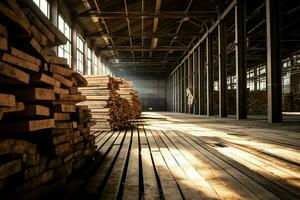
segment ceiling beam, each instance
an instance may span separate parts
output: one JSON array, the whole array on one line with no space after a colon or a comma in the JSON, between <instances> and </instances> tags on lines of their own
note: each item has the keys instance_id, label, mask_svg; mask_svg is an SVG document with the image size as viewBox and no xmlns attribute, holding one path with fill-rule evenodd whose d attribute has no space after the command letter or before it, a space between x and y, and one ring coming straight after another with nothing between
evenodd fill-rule
<instances>
[{"instance_id":1,"label":"ceiling beam","mask_svg":"<svg viewBox=\"0 0 300 200\"><path fill-rule=\"evenodd\" d=\"M176 37L176 39L191 39L195 37L200 37L200 35L199 33L195 33L191 32L189 33L184 34L182 33L178 34L172 33L165 33L147 34L148 33L140 34L131 34L131 37L134 38L171 38ZM111 34L100 32L96 32L92 33L87 33L87 36L90 37L104 37L121 39L123 38L127 38L130 37L126 34L117 34L111 33Z\"/></svg>"},{"instance_id":2,"label":"ceiling beam","mask_svg":"<svg viewBox=\"0 0 300 200\"><path fill-rule=\"evenodd\" d=\"M186 49L186 47L179 46L166 47L162 47L162 46L154 49L150 49L145 47L115 47L109 48L107 47L103 48L99 48L99 51L119 51L117 52L124 51L185 51Z\"/></svg>"},{"instance_id":3,"label":"ceiling beam","mask_svg":"<svg viewBox=\"0 0 300 200\"><path fill-rule=\"evenodd\" d=\"M126 16L126 12L108 12L104 11L100 13L88 11L89 12L84 12L76 15L78 16L75 17L87 17L94 16L99 17L105 19L121 18L123 19L127 17L130 18L157 18L155 17L164 18L186 18L188 17L193 18L204 19L206 20L212 18L217 17L217 12L215 11L189 11L185 12L183 11L165 12L167 11L157 13L153 12L128 12Z\"/></svg>"},{"instance_id":4,"label":"ceiling beam","mask_svg":"<svg viewBox=\"0 0 300 200\"><path fill-rule=\"evenodd\" d=\"M115 66L121 65L120 66L128 65L126 66L133 65L140 65L145 66L160 65L171 65L178 64L178 62L146 62L148 63L140 62L121 62L117 63L110 63L113 64Z\"/></svg>"},{"instance_id":5,"label":"ceiling beam","mask_svg":"<svg viewBox=\"0 0 300 200\"><path fill-rule=\"evenodd\" d=\"M159 17L154 17L153 22L153 28L152 32L154 36L155 35L157 31L158 25ZM157 15L159 15L161 6L161 0L156 0L155 13ZM153 49L157 47L158 42L158 38L156 37L152 37L151 44L151 49ZM152 51L150 51L149 56L151 59L152 55Z\"/></svg>"}]
</instances>

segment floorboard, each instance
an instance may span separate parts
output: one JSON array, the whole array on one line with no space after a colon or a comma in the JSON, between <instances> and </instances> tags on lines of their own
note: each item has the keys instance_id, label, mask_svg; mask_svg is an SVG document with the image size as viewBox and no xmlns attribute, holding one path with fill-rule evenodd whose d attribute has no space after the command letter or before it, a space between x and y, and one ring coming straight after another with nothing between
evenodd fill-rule
<instances>
[{"instance_id":1,"label":"floorboard","mask_svg":"<svg viewBox=\"0 0 300 200\"><path fill-rule=\"evenodd\" d=\"M136 121L132 127L121 131L99 131L95 130L94 134L96 139L97 148L97 154L94 159L90 161L79 171L77 176L71 177L63 190L65 199L72 199L80 197L87 199L140 199L153 200L157 199L176 200L188 199L211 200L223 199L230 200L280 200L300 200L300 134L299 125L290 123L272 126L259 120L248 120L236 121L232 119L205 118L194 115L162 112L143 113L143 118Z\"/></svg>"}]
</instances>

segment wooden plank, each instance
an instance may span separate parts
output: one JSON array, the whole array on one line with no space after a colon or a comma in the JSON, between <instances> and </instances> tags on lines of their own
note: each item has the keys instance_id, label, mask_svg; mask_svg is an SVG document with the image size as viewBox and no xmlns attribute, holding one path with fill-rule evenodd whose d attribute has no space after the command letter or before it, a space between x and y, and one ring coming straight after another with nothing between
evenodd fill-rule
<instances>
[{"instance_id":1,"label":"wooden plank","mask_svg":"<svg viewBox=\"0 0 300 200\"><path fill-rule=\"evenodd\" d=\"M65 122L57 121L55 123L55 128L60 129L66 129L77 128L77 122L71 122L73 121L69 122Z\"/></svg>"},{"instance_id":2,"label":"wooden plank","mask_svg":"<svg viewBox=\"0 0 300 200\"><path fill-rule=\"evenodd\" d=\"M73 86L73 82L70 80L58 74L54 73L53 74L53 78L59 81L64 85L68 87L72 87Z\"/></svg>"},{"instance_id":3,"label":"wooden plank","mask_svg":"<svg viewBox=\"0 0 300 200\"><path fill-rule=\"evenodd\" d=\"M6 38L8 37L8 35L6 27L1 24L0 25L0 35L1 35Z\"/></svg>"},{"instance_id":4,"label":"wooden plank","mask_svg":"<svg viewBox=\"0 0 300 200\"><path fill-rule=\"evenodd\" d=\"M36 152L36 145L23 140L7 139L0 139L0 155L8 154L12 154L16 153L21 154L35 154Z\"/></svg>"},{"instance_id":5,"label":"wooden plank","mask_svg":"<svg viewBox=\"0 0 300 200\"><path fill-rule=\"evenodd\" d=\"M0 93L0 107L2 106L7 107L11 107L16 106L16 100L14 95Z\"/></svg>"},{"instance_id":6,"label":"wooden plank","mask_svg":"<svg viewBox=\"0 0 300 200\"><path fill-rule=\"evenodd\" d=\"M143 177L144 189L144 193L143 198L147 200L148 199L159 199L160 197L159 190L158 186L154 169L154 166L152 162L150 151L146 137L144 128L140 129L139 127L139 131L141 143L141 151L142 167Z\"/></svg>"},{"instance_id":7,"label":"wooden plank","mask_svg":"<svg viewBox=\"0 0 300 200\"><path fill-rule=\"evenodd\" d=\"M54 119L57 121L66 121L71 119L70 114L71 113L56 113L58 112L54 113Z\"/></svg>"},{"instance_id":8,"label":"wooden plank","mask_svg":"<svg viewBox=\"0 0 300 200\"><path fill-rule=\"evenodd\" d=\"M23 83L28 84L30 79L29 74L26 73L10 65L0 61L0 83L7 84L7 83L14 84L18 84Z\"/></svg>"},{"instance_id":9,"label":"wooden plank","mask_svg":"<svg viewBox=\"0 0 300 200\"><path fill-rule=\"evenodd\" d=\"M137 129L134 128L132 132L132 141L129 160L127 173L125 181L123 195L123 199L139 199L139 175L140 177L139 170L139 148L138 137L138 133Z\"/></svg>"},{"instance_id":10,"label":"wooden plank","mask_svg":"<svg viewBox=\"0 0 300 200\"><path fill-rule=\"evenodd\" d=\"M12 160L4 163L0 163L0 179L3 179L9 177L9 176L19 172L22 170L21 164L21 162L22 164L21 159L16 159L18 160Z\"/></svg>"},{"instance_id":11,"label":"wooden plank","mask_svg":"<svg viewBox=\"0 0 300 200\"><path fill-rule=\"evenodd\" d=\"M103 188L104 181L107 175L106 175L111 166L114 159L120 147L119 145L112 145L117 138L118 138L119 134L111 132L112 133L114 133L112 135L108 135L104 141L100 146L99 151L100 155L105 155L105 159L103 161L101 165L99 165L99 166L94 174L84 187L83 190L86 197L96 197L96 195L99 199L99 192L101 189L101 185Z\"/></svg>"},{"instance_id":12,"label":"wooden plank","mask_svg":"<svg viewBox=\"0 0 300 200\"><path fill-rule=\"evenodd\" d=\"M54 92L57 94L64 95L69 95L70 94L70 90L68 89L66 89L55 86L54 88Z\"/></svg>"},{"instance_id":13,"label":"wooden plank","mask_svg":"<svg viewBox=\"0 0 300 200\"><path fill-rule=\"evenodd\" d=\"M2 60L3 61L4 61L11 64L16 65L25 69L30 70L36 72L38 72L40 70L40 66L36 64L26 61L11 55L7 53L4 53L1 58Z\"/></svg>"},{"instance_id":14,"label":"wooden plank","mask_svg":"<svg viewBox=\"0 0 300 200\"><path fill-rule=\"evenodd\" d=\"M49 60L49 63L52 64L61 65L68 66L68 60L66 58L55 56L48 56ZM68 68L71 70L73 69ZM65 75L63 74L62 74L60 75ZM66 73L65 76L67 76ZM70 77L72 75L71 73Z\"/></svg>"},{"instance_id":15,"label":"wooden plank","mask_svg":"<svg viewBox=\"0 0 300 200\"><path fill-rule=\"evenodd\" d=\"M131 133L128 131L121 131L120 135L115 142L114 145L120 145L121 150L117 156L117 159L114 165L110 175L106 183L100 196L100 199L116 199L118 195L119 190L122 183L122 174L123 176L126 161L129 148L129 146L131 138ZM122 144L121 141L122 141L125 136L124 142ZM120 139L120 142L116 141ZM135 197L130 196L133 198Z\"/></svg>"},{"instance_id":16,"label":"wooden plank","mask_svg":"<svg viewBox=\"0 0 300 200\"><path fill-rule=\"evenodd\" d=\"M33 25L31 25L31 32L32 32L35 39L40 45L44 47L48 45L49 42L47 37L42 33Z\"/></svg>"},{"instance_id":17,"label":"wooden plank","mask_svg":"<svg viewBox=\"0 0 300 200\"><path fill-rule=\"evenodd\" d=\"M0 50L4 50L7 51L8 49L8 44L7 39L1 36L0 37Z\"/></svg>"},{"instance_id":18,"label":"wooden plank","mask_svg":"<svg viewBox=\"0 0 300 200\"><path fill-rule=\"evenodd\" d=\"M37 58L26 53L25 52L13 47L11 49L11 53L12 55L21 59L27 61L31 63L33 63L39 66L41 66L41 60Z\"/></svg>"},{"instance_id":19,"label":"wooden plank","mask_svg":"<svg viewBox=\"0 0 300 200\"><path fill-rule=\"evenodd\" d=\"M59 100L66 101L74 101L78 102L85 101L86 99L86 97L82 95L59 95Z\"/></svg>"},{"instance_id":20,"label":"wooden plank","mask_svg":"<svg viewBox=\"0 0 300 200\"><path fill-rule=\"evenodd\" d=\"M32 25L36 26L39 31L40 31L48 38L52 45L55 41L55 37L53 33L37 18L35 14L28 9L23 9L26 15L30 21Z\"/></svg>"},{"instance_id":21,"label":"wooden plank","mask_svg":"<svg viewBox=\"0 0 300 200\"><path fill-rule=\"evenodd\" d=\"M45 119L41 120L26 120L22 121L6 122L0 124L0 128L2 131L2 132L7 134L18 133L31 132L39 130L51 128L55 128L55 126L54 119Z\"/></svg>"},{"instance_id":22,"label":"wooden plank","mask_svg":"<svg viewBox=\"0 0 300 200\"><path fill-rule=\"evenodd\" d=\"M172 142L170 142L162 132L163 131L158 131L158 134L164 142L169 149L171 153L176 160L187 176L189 180L184 180L181 185L183 186L188 185L193 185L193 191L189 192L183 192L185 191L189 191L189 188L186 188L182 189L183 193L184 194L186 198L191 195L194 197L200 196L204 199L221 199L216 192L209 184L197 171L184 157L178 149L174 146ZM195 192L194 196L190 193Z\"/></svg>"},{"instance_id":23,"label":"wooden plank","mask_svg":"<svg viewBox=\"0 0 300 200\"><path fill-rule=\"evenodd\" d=\"M30 44L35 51L48 63L49 61L46 55L45 56L45 52L43 48L44 47L41 47L39 43L34 39L36 38L32 38L30 42Z\"/></svg>"},{"instance_id":24,"label":"wooden plank","mask_svg":"<svg viewBox=\"0 0 300 200\"><path fill-rule=\"evenodd\" d=\"M31 84L32 83L47 84L53 86L55 86L60 83L53 78L43 73L39 73L37 74L31 75L30 80Z\"/></svg>"},{"instance_id":25,"label":"wooden plank","mask_svg":"<svg viewBox=\"0 0 300 200\"><path fill-rule=\"evenodd\" d=\"M19 112L14 115L19 116L26 117L43 116L48 116L49 118L50 114L50 109L47 107L39 105L27 105L26 104L25 109L23 112Z\"/></svg>"},{"instance_id":26,"label":"wooden plank","mask_svg":"<svg viewBox=\"0 0 300 200\"><path fill-rule=\"evenodd\" d=\"M17 114L14 112L17 112L25 110L25 108L24 103L20 102L16 102L16 106L10 107L0 107L0 121L2 118L4 113L8 113L13 112L11 113Z\"/></svg>"},{"instance_id":27,"label":"wooden plank","mask_svg":"<svg viewBox=\"0 0 300 200\"><path fill-rule=\"evenodd\" d=\"M55 100L55 95L53 90L52 89L38 88L16 88L12 91L13 90L7 90L8 93L12 93L15 94L17 100L21 100L25 102L40 101L51 100Z\"/></svg>"},{"instance_id":28,"label":"wooden plank","mask_svg":"<svg viewBox=\"0 0 300 200\"><path fill-rule=\"evenodd\" d=\"M170 199L183 199L183 197L182 197L179 189L174 178L171 173L168 169L167 165L164 160L161 153L160 154L159 149L150 131L147 130L145 134L149 142L151 153L154 163L154 165L158 174L161 183L163 195L166 200Z\"/></svg>"},{"instance_id":29,"label":"wooden plank","mask_svg":"<svg viewBox=\"0 0 300 200\"><path fill-rule=\"evenodd\" d=\"M239 164L233 160L226 157L210 147L209 147L201 141L197 140L199 139L194 138L194 140L197 144L199 146L197 147L203 149L201 150L209 155L206 156L216 158L215 161L218 161L219 164L225 165L223 169L230 174L235 177L239 177L239 179L243 178L244 183L243 185L251 191L257 196L271 195L265 190L267 189L271 191L277 196L280 197L282 192L283 193L284 193L286 199L292 199L294 198L291 194L290 192L284 192L281 187L276 186L270 181L268 181L258 174ZM226 166L230 165L235 167L226 168ZM241 173L248 175L246 176L241 175ZM254 180L256 183L251 182ZM189 135L188 137L194 137ZM278 191L282 191L279 194Z\"/></svg>"},{"instance_id":30,"label":"wooden plank","mask_svg":"<svg viewBox=\"0 0 300 200\"><path fill-rule=\"evenodd\" d=\"M58 64L50 64L50 72L55 73L56 73L65 77L71 77L74 72L73 71L73 70L67 67L56 65Z\"/></svg>"},{"instance_id":31,"label":"wooden plank","mask_svg":"<svg viewBox=\"0 0 300 200\"><path fill-rule=\"evenodd\" d=\"M53 110L54 112L58 112L69 113L69 112L71 113L75 112L74 113L76 112L76 107L75 105L63 104L58 104L53 106Z\"/></svg>"},{"instance_id":32,"label":"wooden plank","mask_svg":"<svg viewBox=\"0 0 300 200\"><path fill-rule=\"evenodd\" d=\"M17 0L6 0L6 1L8 4L12 9L15 13L17 13L27 26L30 26L30 23L26 16L24 12L16 1Z\"/></svg>"},{"instance_id":33,"label":"wooden plank","mask_svg":"<svg viewBox=\"0 0 300 200\"><path fill-rule=\"evenodd\" d=\"M1 15L5 16L6 17L13 22L21 27L22 27L23 31L24 30L29 36L30 34L31 33L29 24L26 23L23 18L18 17L18 15L6 6L1 2L0 3L0 11Z\"/></svg>"},{"instance_id":34,"label":"wooden plank","mask_svg":"<svg viewBox=\"0 0 300 200\"><path fill-rule=\"evenodd\" d=\"M50 20L41 12L39 8L33 1L21 0L22 4L27 7L34 13L38 20L48 28L50 32L54 34L55 38L55 45L60 45L65 44L67 43L67 39L62 32L59 31L56 26L54 26Z\"/></svg>"},{"instance_id":35,"label":"wooden plank","mask_svg":"<svg viewBox=\"0 0 300 200\"><path fill-rule=\"evenodd\" d=\"M30 190L37 187L42 184L45 183L53 178L53 170L52 170L45 172L42 174L32 179L31 179L27 182L22 185L15 190L14 190L13 194L17 196L17 194L22 194L22 193Z\"/></svg>"}]
</instances>

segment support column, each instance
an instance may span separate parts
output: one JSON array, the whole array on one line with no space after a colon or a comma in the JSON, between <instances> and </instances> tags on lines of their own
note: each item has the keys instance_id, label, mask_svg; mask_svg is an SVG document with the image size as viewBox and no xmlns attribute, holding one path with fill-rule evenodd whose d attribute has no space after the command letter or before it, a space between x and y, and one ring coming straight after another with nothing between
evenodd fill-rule
<instances>
[{"instance_id":1,"label":"support column","mask_svg":"<svg viewBox=\"0 0 300 200\"><path fill-rule=\"evenodd\" d=\"M204 115L205 113L205 73L204 75L205 67L205 47L203 43L199 45L198 50L198 55L199 73L199 113L200 115Z\"/></svg>"},{"instance_id":2,"label":"support column","mask_svg":"<svg viewBox=\"0 0 300 200\"><path fill-rule=\"evenodd\" d=\"M185 110L185 100L184 102L185 97L184 84L185 84L184 81L185 81L184 76L185 76L184 73L185 73L184 68L185 64L182 64L181 67L181 103L182 101L181 108L181 112L183 113L185 112L184 108Z\"/></svg>"},{"instance_id":3,"label":"support column","mask_svg":"<svg viewBox=\"0 0 300 200\"><path fill-rule=\"evenodd\" d=\"M212 116L213 114L213 82L214 84L213 75L213 47L212 38L212 34L208 34L208 36L206 40L207 62L207 100L207 116Z\"/></svg>"},{"instance_id":4,"label":"support column","mask_svg":"<svg viewBox=\"0 0 300 200\"><path fill-rule=\"evenodd\" d=\"M188 83L187 88L192 89L192 59L190 55L188 58L188 76L187 74L188 81L187 79ZM187 113L191 114L192 107L188 105L188 99L187 92L185 92L186 97L187 101Z\"/></svg>"},{"instance_id":5,"label":"support column","mask_svg":"<svg viewBox=\"0 0 300 200\"><path fill-rule=\"evenodd\" d=\"M237 120L242 119L246 119L247 117L247 99L247 95L246 93L247 89L246 85L247 81L246 76L246 58L245 60L246 54L246 20L245 22L246 16L245 18L246 11L245 4L245 0L237 0L237 3L235 7L235 26L236 48L236 74L237 80L236 85L237 83L236 92L236 116Z\"/></svg>"},{"instance_id":6,"label":"support column","mask_svg":"<svg viewBox=\"0 0 300 200\"><path fill-rule=\"evenodd\" d=\"M50 17L52 24L56 27L58 27L58 0L51 0L50 9ZM57 55L58 51L58 46L57 48L56 46L52 48L55 52Z\"/></svg>"},{"instance_id":7,"label":"support column","mask_svg":"<svg viewBox=\"0 0 300 200\"><path fill-rule=\"evenodd\" d=\"M179 74L179 112L182 112L182 72L181 67L178 68Z\"/></svg>"},{"instance_id":8,"label":"support column","mask_svg":"<svg viewBox=\"0 0 300 200\"><path fill-rule=\"evenodd\" d=\"M88 74L88 40L86 39L84 43L84 53L83 57L84 55L83 60L83 74L86 75Z\"/></svg>"},{"instance_id":9,"label":"support column","mask_svg":"<svg viewBox=\"0 0 300 200\"><path fill-rule=\"evenodd\" d=\"M225 28L225 24L222 20L218 26L218 48L219 60L218 58L219 66L219 116L222 117L227 117L227 88L226 69L226 41Z\"/></svg>"},{"instance_id":10,"label":"support column","mask_svg":"<svg viewBox=\"0 0 300 200\"><path fill-rule=\"evenodd\" d=\"M73 20L72 30L70 31L72 31L71 46L71 68L74 70L72 71L76 71L77 63L77 41L76 43L77 39L77 26L75 20Z\"/></svg>"},{"instance_id":11,"label":"support column","mask_svg":"<svg viewBox=\"0 0 300 200\"><path fill-rule=\"evenodd\" d=\"M186 113L187 109L186 93L187 81L187 63L188 62L184 61L184 71L183 82L184 80L183 89L183 98L184 106L183 113Z\"/></svg>"},{"instance_id":12,"label":"support column","mask_svg":"<svg viewBox=\"0 0 300 200\"><path fill-rule=\"evenodd\" d=\"M193 95L194 99L193 110L193 114L199 114L199 98L198 100L199 95L198 80L199 80L198 67L198 52L196 49L193 53Z\"/></svg>"},{"instance_id":13,"label":"support column","mask_svg":"<svg viewBox=\"0 0 300 200\"><path fill-rule=\"evenodd\" d=\"M281 43L280 33L281 29L280 28L280 9L279 5L280 1L278 0L266 0L266 13L267 35L267 83L268 105L268 119L269 123L274 123L282 121L282 100L281 79L281 48L280 41Z\"/></svg>"}]
</instances>

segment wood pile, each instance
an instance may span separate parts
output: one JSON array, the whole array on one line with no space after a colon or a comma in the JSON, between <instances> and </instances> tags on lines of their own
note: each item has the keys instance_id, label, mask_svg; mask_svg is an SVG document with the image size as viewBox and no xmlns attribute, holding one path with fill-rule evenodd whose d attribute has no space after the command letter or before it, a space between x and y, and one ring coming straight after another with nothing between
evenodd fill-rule
<instances>
[{"instance_id":1,"label":"wood pile","mask_svg":"<svg viewBox=\"0 0 300 200\"><path fill-rule=\"evenodd\" d=\"M130 126L130 120L139 117L141 113L141 103L137 92L133 91L132 87L132 83L126 81L118 77L102 76L85 76L88 82L88 87L80 87L79 90L82 94L86 95L87 101L80 103L80 105L87 105L91 110L92 119L96 125L92 127L93 129L108 130L118 130Z\"/></svg>"},{"instance_id":2,"label":"wood pile","mask_svg":"<svg viewBox=\"0 0 300 200\"><path fill-rule=\"evenodd\" d=\"M87 82L81 75L73 72L69 67L66 59L55 56L51 48L56 45L63 44L67 40L37 8L32 1L5 0L0 2L0 194L3 199L36 199L41 198L65 183L66 179L72 172L83 164L87 158L91 156L95 148L95 138L90 133L90 128L93 124L90 120L91 115L88 106L80 106L75 104L86 99L77 89L78 86L86 86Z\"/></svg>"}]
</instances>

